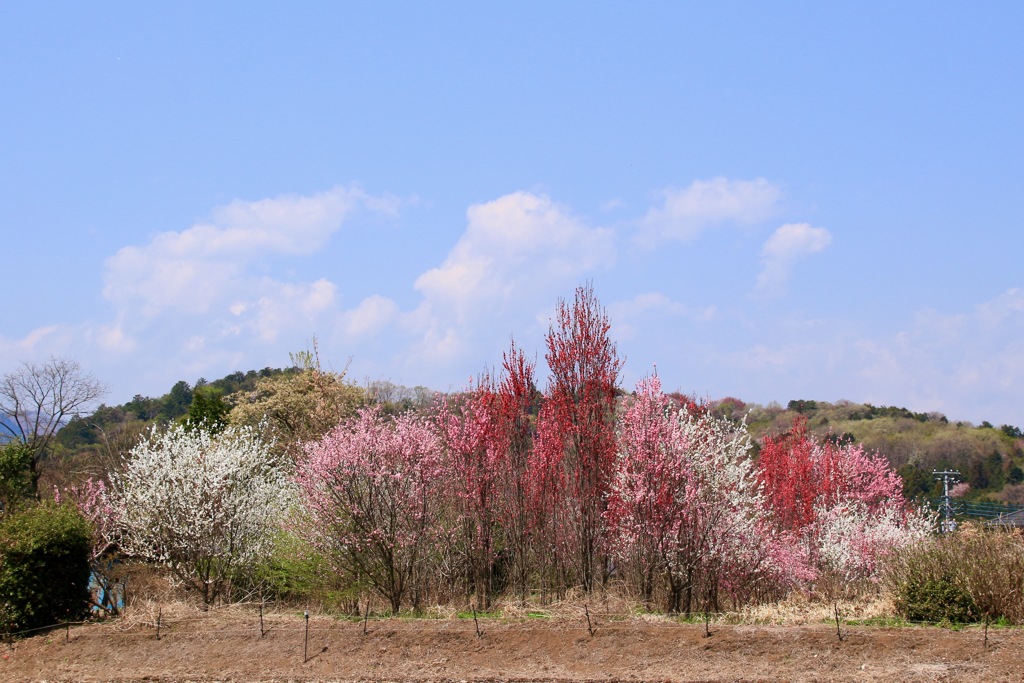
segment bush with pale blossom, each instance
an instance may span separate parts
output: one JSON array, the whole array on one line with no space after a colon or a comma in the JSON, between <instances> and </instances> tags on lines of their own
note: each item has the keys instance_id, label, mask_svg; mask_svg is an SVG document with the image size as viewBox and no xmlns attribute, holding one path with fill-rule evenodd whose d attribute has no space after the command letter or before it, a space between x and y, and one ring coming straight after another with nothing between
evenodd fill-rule
<instances>
[{"instance_id":1,"label":"bush with pale blossom","mask_svg":"<svg viewBox=\"0 0 1024 683\"><path fill-rule=\"evenodd\" d=\"M119 522L118 544L126 555L165 564L189 587L197 591L207 605L226 593L234 579L256 567L273 549L273 535L293 498L287 468L251 428L230 427L217 435L176 425L162 432L154 430L129 453L120 470L110 473L109 502Z\"/></svg>"},{"instance_id":2,"label":"bush with pale blossom","mask_svg":"<svg viewBox=\"0 0 1024 683\"><path fill-rule=\"evenodd\" d=\"M444 473L439 442L433 429L425 420L410 414L390 418L377 409L363 409L315 442L308 443L297 465L296 480L307 519L299 528L306 539L335 560L339 569L367 583L397 611L413 589L416 579L424 574L431 539L438 531L438 514Z\"/></svg>"}]
</instances>

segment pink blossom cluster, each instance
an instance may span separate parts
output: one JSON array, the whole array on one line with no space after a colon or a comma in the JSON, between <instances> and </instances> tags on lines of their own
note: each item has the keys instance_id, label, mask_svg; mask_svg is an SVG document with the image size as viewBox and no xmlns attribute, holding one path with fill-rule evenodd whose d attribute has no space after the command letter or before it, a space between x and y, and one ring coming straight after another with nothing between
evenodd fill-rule
<instances>
[{"instance_id":1,"label":"pink blossom cluster","mask_svg":"<svg viewBox=\"0 0 1024 683\"><path fill-rule=\"evenodd\" d=\"M111 503L107 485L104 480L90 477L78 484L61 489L54 486L54 498L57 503L71 502L91 524L93 529L93 538L91 560L96 561L116 547L119 531L120 515Z\"/></svg>"},{"instance_id":2,"label":"pink blossom cluster","mask_svg":"<svg viewBox=\"0 0 1024 683\"><path fill-rule=\"evenodd\" d=\"M410 413L387 419L378 408L364 408L354 417L344 421L317 441L307 444L304 457L298 462L295 476L308 517L304 527L311 541L334 557L351 573L365 576L397 612L420 567L421 558L426 555L432 535L437 532L444 468L437 432L427 421Z\"/></svg>"}]
</instances>

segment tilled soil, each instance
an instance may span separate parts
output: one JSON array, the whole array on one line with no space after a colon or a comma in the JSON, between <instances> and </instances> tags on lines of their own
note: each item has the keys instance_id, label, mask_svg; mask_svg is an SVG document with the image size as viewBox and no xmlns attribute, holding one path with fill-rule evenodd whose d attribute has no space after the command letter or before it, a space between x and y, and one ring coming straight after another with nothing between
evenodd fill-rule
<instances>
[{"instance_id":1,"label":"tilled soil","mask_svg":"<svg viewBox=\"0 0 1024 683\"><path fill-rule=\"evenodd\" d=\"M267 633L261 637L258 616L236 615L214 619L163 623L159 641L152 625L94 624L56 630L0 647L0 681L518 681L1024 681L1024 630L989 629L987 646L982 629L844 627L841 642L834 626L713 626L708 638L703 625L652 623L637 619L597 624L592 636L585 624L563 620L481 621L482 635L478 636L472 619L371 621L365 635L363 623L312 617L307 642L303 617L282 614L266 622Z\"/></svg>"}]
</instances>

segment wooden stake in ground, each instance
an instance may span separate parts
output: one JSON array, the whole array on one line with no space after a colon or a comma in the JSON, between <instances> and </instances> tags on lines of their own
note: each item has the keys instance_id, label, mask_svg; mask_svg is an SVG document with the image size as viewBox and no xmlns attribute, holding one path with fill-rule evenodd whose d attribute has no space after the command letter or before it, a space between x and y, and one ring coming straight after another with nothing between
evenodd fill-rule
<instances>
[{"instance_id":1,"label":"wooden stake in ground","mask_svg":"<svg viewBox=\"0 0 1024 683\"><path fill-rule=\"evenodd\" d=\"M369 602L368 600L365 609L363 624L363 636L367 635L367 625L369 613Z\"/></svg>"},{"instance_id":2,"label":"wooden stake in ground","mask_svg":"<svg viewBox=\"0 0 1024 683\"><path fill-rule=\"evenodd\" d=\"M266 631L264 627L264 614L263 610L264 606L262 600L261 601L259 609L260 626L261 638L265 637Z\"/></svg>"},{"instance_id":3,"label":"wooden stake in ground","mask_svg":"<svg viewBox=\"0 0 1024 683\"><path fill-rule=\"evenodd\" d=\"M838 640L841 642L843 641L844 637L841 632L840 627L840 621L838 608L838 604L834 603L835 620Z\"/></svg>"},{"instance_id":4,"label":"wooden stake in ground","mask_svg":"<svg viewBox=\"0 0 1024 683\"><path fill-rule=\"evenodd\" d=\"M309 624L309 615L308 611L304 611L305 625L304 650L303 660L305 664L308 660L308 646Z\"/></svg>"},{"instance_id":5,"label":"wooden stake in ground","mask_svg":"<svg viewBox=\"0 0 1024 683\"><path fill-rule=\"evenodd\" d=\"M158 610L158 615L156 623L156 638L159 642L160 638L160 633L162 613L162 606Z\"/></svg>"},{"instance_id":6,"label":"wooden stake in ground","mask_svg":"<svg viewBox=\"0 0 1024 683\"><path fill-rule=\"evenodd\" d=\"M473 618L476 630L476 634L478 638L482 637L482 632L479 625L475 608L475 606L471 608L472 610Z\"/></svg>"},{"instance_id":7,"label":"wooden stake in ground","mask_svg":"<svg viewBox=\"0 0 1024 683\"><path fill-rule=\"evenodd\" d=\"M589 612L588 604L585 603L585 612L588 629L590 636L593 637L594 635L594 629L593 629Z\"/></svg>"}]
</instances>

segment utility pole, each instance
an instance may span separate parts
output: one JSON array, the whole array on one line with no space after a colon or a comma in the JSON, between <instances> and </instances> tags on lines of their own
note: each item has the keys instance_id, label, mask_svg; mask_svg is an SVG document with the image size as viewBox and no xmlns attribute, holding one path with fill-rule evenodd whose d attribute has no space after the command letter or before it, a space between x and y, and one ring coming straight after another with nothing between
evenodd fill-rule
<instances>
[{"instance_id":1,"label":"utility pole","mask_svg":"<svg viewBox=\"0 0 1024 683\"><path fill-rule=\"evenodd\" d=\"M959 471L953 471L949 470L941 471L933 471L933 477L937 479L941 479L943 483L943 493L941 506L943 518L940 528L941 533L948 533L955 529L956 524L953 518L953 509L949 492L951 483L958 481L961 474Z\"/></svg>"}]
</instances>

